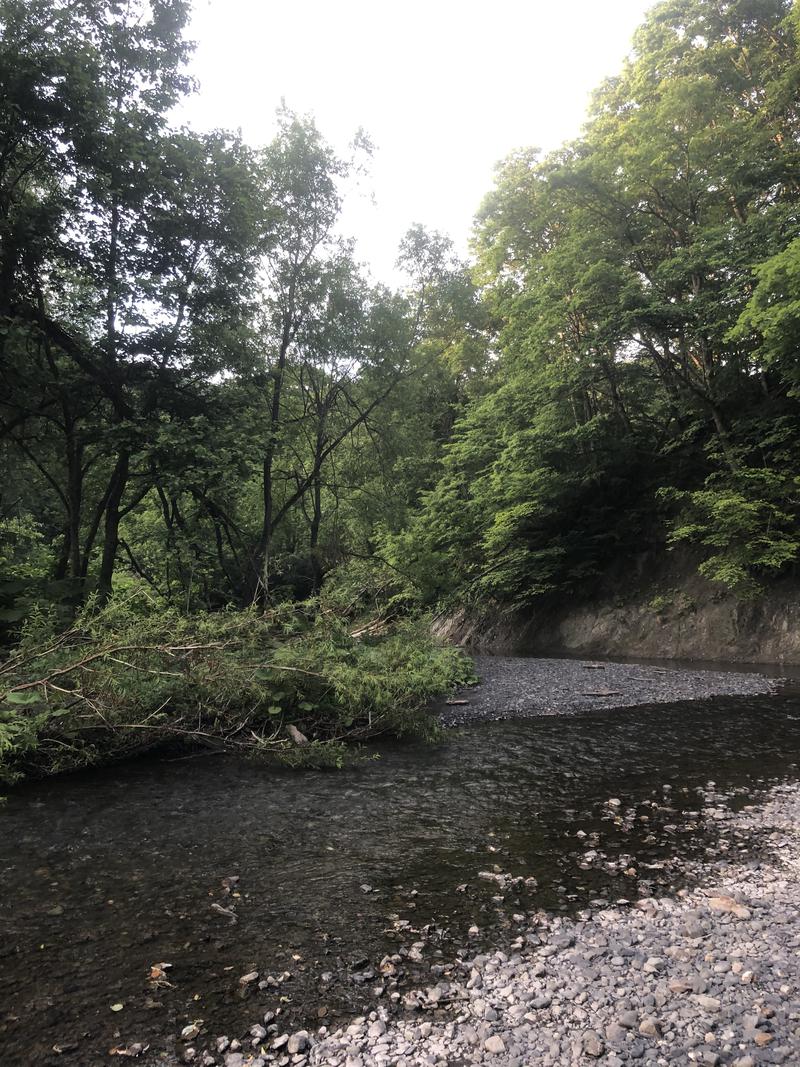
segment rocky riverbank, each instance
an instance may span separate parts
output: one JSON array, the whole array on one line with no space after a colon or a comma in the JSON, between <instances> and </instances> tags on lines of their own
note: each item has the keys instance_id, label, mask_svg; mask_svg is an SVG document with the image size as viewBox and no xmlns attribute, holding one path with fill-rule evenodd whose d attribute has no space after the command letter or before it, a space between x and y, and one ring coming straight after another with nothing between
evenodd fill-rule
<instances>
[{"instance_id":1,"label":"rocky riverbank","mask_svg":"<svg viewBox=\"0 0 800 1067\"><path fill-rule=\"evenodd\" d=\"M273 1014L256 1023L243 1044L222 1038L204 1053L187 1042L183 1061L228 1067L289 1067L423 1067L486 1064L509 1067L603 1064L693 1064L745 1066L800 1063L800 790L796 784L774 787L761 803L738 810L709 783L698 800L698 816L713 832L706 857L685 862L675 873L695 886L658 899L598 901L573 916L537 911L516 915L516 938L503 950L477 954L466 949L454 960L433 964L430 985L376 1002L374 1010L342 1027L286 1034ZM575 826L576 864L585 870L608 862L596 837ZM607 799L604 818L617 826L649 818L645 807L628 808L617 798ZM515 879L495 868L477 876L496 880L498 904L514 895ZM669 807L669 786L649 807ZM397 962L388 956L379 966L387 974Z\"/></svg>"},{"instance_id":2,"label":"rocky riverbank","mask_svg":"<svg viewBox=\"0 0 800 1067\"><path fill-rule=\"evenodd\" d=\"M774 691L778 682L759 673L674 668L662 666L605 661L491 656L476 656L475 661L480 685L442 706L441 717L446 726L480 721L554 714L569 714L594 709L606 709L692 700L705 700L716 697L764 695Z\"/></svg>"}]
</instances>

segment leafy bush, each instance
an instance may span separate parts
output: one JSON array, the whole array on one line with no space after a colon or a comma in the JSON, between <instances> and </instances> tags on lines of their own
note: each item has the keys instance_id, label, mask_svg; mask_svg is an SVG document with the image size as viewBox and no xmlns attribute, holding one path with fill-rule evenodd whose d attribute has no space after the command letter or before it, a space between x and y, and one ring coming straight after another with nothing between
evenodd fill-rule
<instances>
[{"instance_id":1,"label":"leafy bush","mask_svg":"<svg viewBox=\"0 0 800 1067\"><path fill-rule=\"evenodd\" d=\"M437 728L423 707L427 699L473 677L469 661L458 650L434 644L425 619L405 620L378 636L372 626L355 630L344 616L312 606L281 608L264 615L256 610L183 616L138 594L127 599L114 599L100 611L90 605L67 632L57 633L48 617L38 613L29 620L19 649L0 667L0 776L9 781L25 773L48 773L109 760L169 743L222 749L250 756L273 756L290 763L341 764L345 745L382 734L432 736Z\"/></svg>"}]
</instances>

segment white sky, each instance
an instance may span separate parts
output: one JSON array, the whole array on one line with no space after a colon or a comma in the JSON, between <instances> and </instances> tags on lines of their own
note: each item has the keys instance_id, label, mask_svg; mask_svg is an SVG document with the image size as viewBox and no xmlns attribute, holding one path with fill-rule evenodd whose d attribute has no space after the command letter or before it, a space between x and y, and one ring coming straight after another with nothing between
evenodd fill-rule
<instances>
[{"instance_id":1,"label":"white sky","mask_svg":"<svg viewBox=\"0 0 800 1067\"><path fill-rule=\"evenodd\" d=\"M358 257L367 262L378 280L392 282L399 240L415 221L449 234L465 252L474 212L492 184L494 164L514 149L529 144L548 149L579 133L591 89L620 66L634 30L653 0L408 0L401 3L371 0L197 0L190 35L198 44L191 71L200 82L200 93L186 104L182 116L196 128L238 128L250 144L266 143L273 136L275 111L283 97L293 110L314 115L324 136L342 150L362 125L377 147L363 192L350 197L344 219L344 231L358 239Z\"/></svg>"}]
</instances>

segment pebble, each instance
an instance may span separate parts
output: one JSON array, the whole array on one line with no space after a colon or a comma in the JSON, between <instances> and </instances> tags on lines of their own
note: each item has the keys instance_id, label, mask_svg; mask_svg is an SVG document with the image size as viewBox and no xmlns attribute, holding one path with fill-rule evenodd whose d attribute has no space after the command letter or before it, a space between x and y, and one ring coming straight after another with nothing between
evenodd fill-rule
<instances>
[{"instance_id":1,"label":"pebble","mask_svg":"<svg viewBox=\"0 0 800 1067\"><path fill-rule=\"evenodd\" d=\"M484 1046L487 1051L492 1054L500 1054L506 1051L506 1047L502 1038L496 1034L486 1039L484 1043Z\"/></svg>"},{"instance_id":2,"label":"pebble","mask_svg":"<svg viewBox=\"0 0 800 1067\"><path fill-rule=\"evenodd\" d=\"M302 1030L292 1034L288 1039L287 1046L287 1052L291 1055L295 1055L305 1050L309 1044L309 1036L307 1031Z\"/></svg>"},{"instance_id":3,"label":"pebble","mask_svg":"<svg viewBox=\"0 0 800 1067\"><path fill-rule=\"evenodd\" d=\"M604 1043L598 1034L593 1031L587 1031L583 1037L583 1050L586 1055L594 1058L598 1058L602 1056L605 1050Z\"/></svg>"},{"instance_id":4,"label":"pebble","mask_svg":"<svg viewBox=\"0 0 800 1067\"><path fill-rule=\"evenodd\" d=\"M657 1038L659 1035L659 1030L655 1021L649 1017L644 1017L638 1026L638 1031L641 1035L653 1038Z\"/></svg>"},{"instance_id":5,"label":"pebble","mask_svg":"<svg viewBox=\"0 0 800 1067\"><path fill-rule=\"evenodd\" d=\"M707 996L703 994L695 994L692 998L693 1001L706 1011L711 1012L715 1012L719 1010L721 1006L721 1001L717 998L711 996Z\"/></svg>"}]
</instances>

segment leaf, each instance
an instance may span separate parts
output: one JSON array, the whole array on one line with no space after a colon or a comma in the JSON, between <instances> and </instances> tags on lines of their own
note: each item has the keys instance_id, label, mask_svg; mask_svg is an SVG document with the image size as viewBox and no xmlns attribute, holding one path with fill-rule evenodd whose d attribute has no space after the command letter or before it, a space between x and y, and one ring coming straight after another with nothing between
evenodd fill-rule
<instances>
[{"instance_id":1,"label":"leaf","mask_svg":"<svg viewBox=\"0 0 800 1067\"><path fill-rule=\"evenodd\" d=\"M3 700L9 704L21 706L27 706L38 702L40 699L35 693L25 692L13 692L7 692Z\"/></svg>"}]
</instances>

